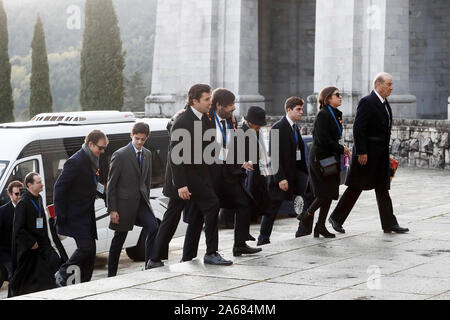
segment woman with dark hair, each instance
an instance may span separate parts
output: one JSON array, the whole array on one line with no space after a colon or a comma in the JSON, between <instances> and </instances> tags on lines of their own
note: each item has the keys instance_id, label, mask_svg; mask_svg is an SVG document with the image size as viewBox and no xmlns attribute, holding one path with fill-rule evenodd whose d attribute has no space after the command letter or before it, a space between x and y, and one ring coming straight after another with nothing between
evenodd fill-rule
<instances>
[{"instance_id":1,"label":"woman with dark hair","mask_svg":"<svg viewBox=\"0 0 450 320\"><path fill-rule=\"evenodd\" d=\"M342 137L342 112L337 109L342 103L342 96L337 87L325 87L319 94L318 100L320 109L315 119L313 131L313 144L309 155L310 177L314 195L314 200L308 209L306 214L303 219L302 223L307 226L308 220L313 219L315 211L320 208L319 217L314 229L314 237L319 237L319 234L327 238L332 238L336 237L326 229L325 222L333 199L337 200L339 195L340 173L340 155L345 154L350 156L350 150L340 141Z\"/></svg>"}]
</instances>

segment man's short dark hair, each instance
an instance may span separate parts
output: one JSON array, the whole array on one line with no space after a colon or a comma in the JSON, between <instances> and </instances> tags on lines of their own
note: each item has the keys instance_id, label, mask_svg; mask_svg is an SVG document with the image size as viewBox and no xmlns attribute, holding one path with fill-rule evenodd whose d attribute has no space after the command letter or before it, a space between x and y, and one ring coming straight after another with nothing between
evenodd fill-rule
<instances>
[{"instance_id":1,"label":"man's short dark hair","mask_svg":"<svg viewBox=\"0 0 450 320\"><path fill-rule=\"evenodd\" d=\"M29 173L25 176L24 183L27 188L28 188L28 184L34 184L34 177L39 175L39 174L35 172L31 172Z\"/></svg>"},{"instance_id":2,"label":"man's short dark hair","mask_svg":"<svg viewBox=\"0 0 450 320\"><path fill-rule=\"evenodd\" d=\"M212 107L214 110L217 109L217 104L218 102L221 106L226 107L229 105L233 104L235 101L235 95L230 91L226 89L222 88L218 88L213 91L212 96Z\"/></svg>"},{"instance_id":3,"label":"man's short dark hair","mask_svg":"<svg viewBox=\"0 0 450 320\"><path fill-rule=\"evenodd\" d=\"M21 189L23 188L23 184L19 181L15 180L15 181L10 182L7 188L8 194L12 194L13 190L13 188L17 188Z\"/></svg>"},{"instance_id":4,"label":"man's short dark hair","mask_svg":"<svg viewBox=\"0 0 450 320\"><path fill-rule=\"evenodd\" d=\"M101 131L97 129L95 129L88 134L85 139L85 143L87 144L90 142L94 143L92 144L97 144L99 141L100 140L104 139L105 141L109 141L108 140L105 134Z\"/></svg>"},{"instance_id":5,"label":"man's short dark hair","mask_svg":"<svg viewBox=\"0 0 450 320\"><path fill-rule=\"evenodd\" d=\"M286 112L290 109L292 110L298 105L304 106L304 101L301 97L295 96L293 96L289 98L285 101L285 108Z\"/></svg>"},{"instance_id":6,"label":"man's short dark hair","mask_svg":"<svg viewBox=\"0 0 450 320\"><path fill-rule=\"evenodd\" d=\"M211 88L209 85L203 84L195 84L190 88L188 93L187 104L191 106L193 105L193 100L195 99L199 101L203 94L204 93L209 93L211 92Z\"/></svg>"},{"instance_id":7,"label":"man's short dark hair","mask_svg":"<svg viewBox=\"0 0 450 320\"><path fill-rule=\"evenodd\" d=\"M140 133L144 134L148 137L150 133L150 129L148 124L143 122L137 122L139 123L135 123L132 129L132 134L138 134Z\"/></svg>"}]
</instances>

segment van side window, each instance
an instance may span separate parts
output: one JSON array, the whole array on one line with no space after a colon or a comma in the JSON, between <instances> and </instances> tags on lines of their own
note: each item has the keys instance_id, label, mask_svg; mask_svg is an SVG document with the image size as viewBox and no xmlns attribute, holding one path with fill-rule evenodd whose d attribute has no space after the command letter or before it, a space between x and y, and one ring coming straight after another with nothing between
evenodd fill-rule
<instances>
[{"instance_id":1,"label":"van side window","mask_svg":"<svg viewBox=\"0 0 450 320\"><path fill-rule=\"evenodd\" d=\"M4 188L1 193L0 200L0 205L5 204L10 201L7 191L7 187L10 182L17 180L23 183L26 175L30 172L35 172L39 173L39 165L38 160L34 159L33 160L29 160L21 163L15 166L11 174L6 183Z\"/></svg>"}]
</instances>

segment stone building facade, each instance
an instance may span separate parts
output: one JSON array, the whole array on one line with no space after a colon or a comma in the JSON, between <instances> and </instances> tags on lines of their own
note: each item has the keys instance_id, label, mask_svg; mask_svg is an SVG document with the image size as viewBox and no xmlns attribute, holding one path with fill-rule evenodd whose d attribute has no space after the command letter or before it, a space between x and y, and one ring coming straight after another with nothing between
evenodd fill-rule
<instances>
[{"instance_id":1,"label":"stone building facade","mask_svg":"<svg viewBox=\"0 0 450 320\"><path fill-rule=\"evenodd\" d=\"M448 119L447 102L450 95L450 20L446 17L450 9L450 1L446 0L158 0L152 90L146 101L146 114L171 115L183 106L188 88L195 83L207 83L214 87L227 87L237 95L237 114L244 114L250 105L259 105L266 108L268 114L279 115L283 113L283 103L286 97L296 94L308 99L308 114L315 114L315 98L320 89L328 85L336 85L344 94L343 111L346 116L354 115L358 100L371 91L373 77L380 71L390 72L394 78L394 91L389 100L396 118Z\"/></svg>"}]
</instances>

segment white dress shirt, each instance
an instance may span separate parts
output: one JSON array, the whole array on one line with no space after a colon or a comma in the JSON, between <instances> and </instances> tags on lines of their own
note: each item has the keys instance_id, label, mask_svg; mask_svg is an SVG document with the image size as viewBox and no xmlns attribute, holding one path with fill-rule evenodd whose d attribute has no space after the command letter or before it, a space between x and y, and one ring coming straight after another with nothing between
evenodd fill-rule
<instances>
[{"instance_id":1,"label":"white dress shirt","mask_svg":"<svg viewBox=\"0 0 450 320\"><path fill-rule=\"evenodd\" d=\"M191 105L191 108L193 112L199 119L200 120L202 119L203 113L202 113L198 111L193 107Z\"/></svg>"}]
</instances>

